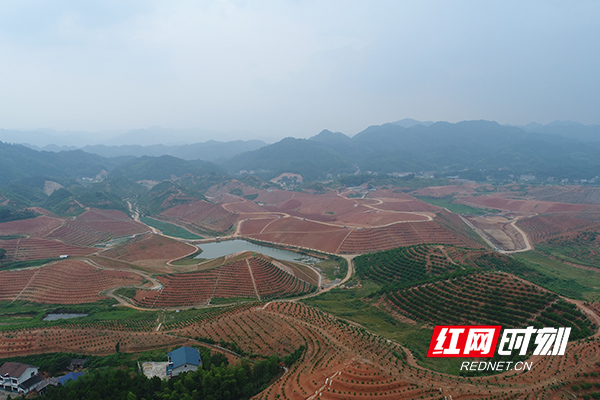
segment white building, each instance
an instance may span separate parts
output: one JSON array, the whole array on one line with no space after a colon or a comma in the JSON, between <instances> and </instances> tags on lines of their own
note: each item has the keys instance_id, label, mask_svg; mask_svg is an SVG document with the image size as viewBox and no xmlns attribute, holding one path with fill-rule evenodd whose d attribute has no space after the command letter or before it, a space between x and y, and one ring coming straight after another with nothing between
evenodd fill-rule
<instances>
[{"instance_id":1,"label":"white building","mask_svg":"<svg viewBox=\"0 0 600 400\"><path fill-rule=\"evenodd\" d=\"M7 391L16 392L23 394L27 393L36 388L44 379L38 374L39 371L37 367L20 363L10 362L5 362L0 368L0 388L1 388Z\"/></svg>"}]
</instances>

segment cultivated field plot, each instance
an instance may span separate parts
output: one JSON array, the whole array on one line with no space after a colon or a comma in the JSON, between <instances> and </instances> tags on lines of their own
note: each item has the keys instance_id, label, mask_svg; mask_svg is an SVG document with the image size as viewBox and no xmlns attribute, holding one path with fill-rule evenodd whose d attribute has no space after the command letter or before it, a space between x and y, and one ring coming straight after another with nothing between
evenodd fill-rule
<instances>
[{"instance_id":1,"label":"cultivated field plot","mask_svg":"<svg viewBox=\"0 0 600 400\"><path fill-rule=\"evenodd\" d=\"M236 214L253 213L264 213L266 209L264 209L253 201L242 198L237 197L233 199L225 199L222 205L226 210Z\"/></svg>"},{"instance_id":2,"label":"cultivated field plot","mask_svg":"<svg viewBox=\"0 0 600 400\"><path fill-rule=\"evenodd\" d=\"M597 226L590 229L571 232L548 240L542 243L537 244L537 249L547 254L551 254L559 259L568 263L576 263L575 265L581 269L582 265L593 268L592 271L600 272L598 269L600 266L600 227Z\"/></svg>"},{"instance_id":3,"label":"cultivated field plot","mask_svg":"<svg viewBox=\"0 0 600 400\"><path fill-rule=\"evenodd\" d=\"M352 230L338 226L305 220L293 217L286 217L284 218L276 218L264 224L264 219L257 223L254 219L242 221L239 233L244 236L255 239L265 241L286 244L298 247L318 250L330 253L337 253L342 243Z\"/></svg>"},{"instance_id":4,"label":"cultivated field plot","mask_svg":"<svg viewBox=\"0 0 600 400\"><path fill-rule=\"evenodd\" d=\"M175 206L167 210L160 214L160 218L169 221L179 223L193 231L198 229L224 233L230 230L233 226L236 219L235 214L226 210L219 204L213 204L203 200L200 200L193 203Z\"/></svg>"},{"instance_id":5,"label":"cultivated field plot","mask_svg":"<svg viewBox=\"0 0 600 400\"><path fill-rule=\"evenodd\" d=\"M458 202L466 205L524 213L534 213L538 214L547 213L572 212L580 212L588 208L598 208L596 207L583 205L563 203L532 200L511 199L498 196L489 196L485 195L481 196L459 199Z\"/></svg>"},{"instance_id":6,"label":"cultivated field plot","mask_svg":"<svg viewBox=\"0 0 600 400\"><path fill-rule=\"evenodd\" d=\"M535 398L544 394L548 397L553 393L562 393L560 387L553 386L556 380L571 380L588 372L600 370L595 364L600 358L600 349L597 338L569 342L569 356L536 358L532 371L517 374L513 371L491 377L473 377L468 379L437 373L418 366L413 358L405 355L405 351L399 346L352 325L345 323L315 309L301 304L274 302L265 307L244 309L207 323L192 323L177 330L178 335L188 337L209 337L215 340L238 343L243 350L251 353L264 355L289 353L300 345L307 347L305 353L286 373L255 399L360 399L371 398L402 399L436 398L443 397L457 399L492 398L512 399L517 395L528 399L533 393Z\"/></svg>"},{"instance_id":7,"label":"cultivated field plot","mask_svg":"<svg viewBox=\"0 0 600 400\"><path fill-rule=\"evenodd\" d=\"M516 223L527 235L530 240L534 243L538 243L592 227L600 226L600 221L582 218L582 213L559 213L561 214L540 215L522 219Z\"/></svg>"},{"instance_id":8,"label":"cultivated field plot","mask_svg":"<svg viewBox=\"0 0 600 400\"><path fill-rule=\"evenodd\" d=\"M482 188L486 188L474 183L472 184L455 185L437 186L432 186L416 190L410 193L416 196L421 196L437 198L456 197L469 197L473 195L479 193L477 189Z\"/></svg>"},{"instance_id":9,"label":"cultivated field plot","mask_svg":"<svg viewBox=\"0 0 600 400\"><path fill-rule=\"evenodd\" d=\"M438 245L414 245L371 254L362 255L355 259L356 272L360 277L369 279L379 284L401 283L408 284L426 279L432 276L443 275L461 268L463 264L471 265L471 261L465 257L469 256L474 257L482 252L467 252L463 249Z\"/></svg>"},{"instance_id":10,"label":"cultivated field plot","mask_svg":"<svg viewBox=\"0 0 600 400\"><path fill-rule=\"evenodd\" d=\"M236 228L234 234L263 241L283 244L330 253L354 254L388 249L404 245L423 243L440 243L480 247L481 243L464 234L470 230L459 218L452 220L442 208L431 205L406 194L388 189L369 193L369 198L347 198L333 191L320 195L298 192L268 189L252 193L252 200L226 193L218 195L223 204L213 204L203 201L177 206L163 212L160 218L175 220L189 228L201 231L226 232L235 224Z\"/></svg>"},{"instance_id":11,"label":"cultivated field plot","mask_svg":"<svg viewBox=\"0 0 600 400\"><path fill-rule=\"evenodd\" d=\"M362 227L373 227L408 221L425 221L430 219L426 213L421 214L411 213L418 211L431 211L432 207L423 202L422 207L415 206L419 201L413 198L414 203L412 207L407 204L403 207L384 207L380 209L379 205L385 204L385 200L379 199L351 199L341 196L336 193L329 193L321 195L314 195L292 192L291 196L287 196L279 191L261 192L256 201L263 205L266 210L277 212L321 222L326 222L343 226ZM392 198L391 203L397 206L401 202ZM411 201L404 198L406 204Z\"/></svg>"},{"instance_id":12,"label":"cultivated field plot","mask_svg":"<svg viewBox=\"0 0 600 400\"><path fill-rule=\"evenodd\" d=\"M476 377L466 378L437 373L417 365L414 358L398 345L315 309L298 303L271 302L266 304L253 304L213 311L170 324L163 324L159 330L142 328L117 329L114 325L101 322L84 324L70 323L52 327L6 331L0 331L0 354L11 356L58 351L92 354L109 354L114 352L116 342L120 344L121 352L139 351L183 345L199 345L195 339L238 344L243 352L265 356L289 354L301 346L306 349L301 356L286 372L255 398L260 399L360 399L371 398L396 399L445 398L462 399L489 398L511 399L518 398L553 398L564 393L556 381L597 381L600 357L599 338L573 341L568 344L568 353L563 357L539 357L531 360L534 364L531 371L515 373L511 372L489 377Z\"/></svg>"},{"instance_id":13,"label":"cultivated field plot","mask_svg":"<svg viewBox=\"0 0 600 400\"><path fill-rule=\"evenodd\" d=\"M190 339L169 337L160 332L112 330L99 327L81 326L77 324L67 324L57 327L32 329L16 332L0 332L0 354L7 357L54 352L76 352L80 354L108 355L114 353L116 344L120 342L120 351L127 352L137 352L170 346L191 344Z\"/></svg>"},{"instance_id":14,"label":"cultivated field plot","mask_svg":"<svg viewBox=\"0 0 600 400\"><path fill-rule=\"evenodd\" d=\"M425 243L437 243L460 246L471 247L482 247L468 238L458 234L434 221L428 221L426 222L411 224L398 224L382 228L356 230L352 230L340 247L338 251L343 254L359 254L373 252L390 249L403 246L407 246Z\"/></svg>"},{"instance_id":15,"label":"cultivated field plot","mask_svg":"<svg viewBox=\"0 0 600 400\"><path fill-rule=\"evenodd\" d=\"M13 221L2 223L0 223L0 235L21 235L43 237L59 227L64 223L63 219L44 215L43 215L29 219Z\"/></svg>"},{"instance_id":16,"label":"cultivated field plot","mask_svg":"<svg viewBox=\"0 0 600 400\"><path fill-rule=\"evenodd\" d=\"M23 239L0 240L0 248L5 248L7 259L11 261L25 261L45 259L58 258L62 255L79 256L95 253L96 249L67 244L57 240L34 238L25 238Z\"/></svg>"},{"instance_id":17,"label":"cultivated field plot","mask_svg":"<svg viewBox=\"0 0 600 400\"><path fill-rule=\"evenodd\" d=\"M232 192L236 193L237 192L243 195L250 195L255 194L259 192L259 190L254 188L253 187L234 179L213 186L206 191L205 195L210 198L216 198L220 199L225 196L229 196Z\"/></svg>"},{"instance_id":18,"label":"cultivated field plot","mask_svg":"<svg viewBox=\"0 0 600 400\"><path fill-rule=\"evenodd\" d=\"M210 270L198 272L166 275L158 278L164 286L159 290L139 290L131 301L141 306L149 308L159 308L208 304L215 299L254 299L259 300L303 294L315 290L315 286L297 277L292 269L262 256L254 256L250 255Z\"/></svg>"},{"instance_id":19,"label":"cultivated field plot","mask_svg":"<svg viewBox=\"0 0 600 400\"><path fill-rule=\"evenodd\" d=\"M546 201L567 203L576 204L591 204L600 205L600 188L594 187L570 186L543 186L530 188L527 192L527 196L537 200Z\"/></svg>"},{"instance_id":20,"label":"cultivated field plot","mask_svg":"<svg viewBox=\"0 0 600 400\"><path fill-rule=\"evenodd\" d=\"M409 382L401 375L405 369L399 357L403 351L398 346L378 338L348 324L344 324L328 315L297 303L269 303L266 307L242 310L206 324L192 324L178 331L183 336L209 337L215 340L238 343L244 351L265 356L272 354L289 354L301 345L307 349L298 362L271 386L254 398L261 399L287 398L292 399L322 398L327 399L356 399L374 396L391 399L417 398L423 394L436 393L432 386Z\"/></svg>"},{"instance_id":21,"label":"cultivated field plot","mask_svg":"<svg viewBox=\"0 0 600 400\"><path fill-rule=\"evenodd\" d=\"M100 252L100 256L104 257L127 262L152 270L164 270L164 265L169 261L184 257L197 251L197 247L168 237L151 233L138 235L126 243L118 245L108 250Z\"/></svg>"},{"instance_id":22,"label":"cultivated field plot","mask_svg":"<svg viewBox=\"0 0 600 400\"><path fill-rule=\"evenodd\" d=\"M401 246L405 246L423 243L438 243L479 248L483 245L477 241L470 229L459 218L445 211L441 211L430 220L396 223L375 228L353 228L346 226L340 227L334 224L319 222L293 217L278 217L271 219L259 219L249 218L240 222L238 233L244 236L260 240L284 244L338 254L358 254L385 250Z\"/></svg>"},{"instance_id":23,"label":"cultivated field plot","mask_svg":"<svg viewBox=\"0 0 600 400\"><path fill-rule=\"evenodd\" d=\"M559 299L557 295L516 279L509 274L499 273L490 273L486 274L472 274L456 278L394 291L386 297L395 310L414 320L434 323L440 325L501 325L505 327L519 327L531 325L540 328L547 326L572 326L571 340L584 338L593 334L598 329L575 305Z\"/></svg>"},{"instance_id":24,"label":"cultivated field plot","mask_svg":"<svg viewBox=\"0 0 600 400\"><path fill-rule=\"evenodd\" d=\"M46 237L50 238L54 238L66 243L82 246L91 246L108 240L113 238L143 233L149 230L146 226L138 222L134 221L125 214L119 211L111 210L107 210L91 209L81 214L73 220L69 220L60 228L55 230Z\"/></svg>"},{"instance_id":25,"label":"cultivated field plot","mask_svg":"<svg viewBox=\"0 0 600 400\"><path fill-rule=\"evenodd\" d=\"M122 271L102 270L84 261L78 260L64 260L38 268L23 270L0 271L0 300L14 301L18 300L54 304L78 304L95 302L105 298L99 294L101 291L120 286L135 285L141 285L143 280L141 276L133 273Z\"/></svg>"}]
</instances>

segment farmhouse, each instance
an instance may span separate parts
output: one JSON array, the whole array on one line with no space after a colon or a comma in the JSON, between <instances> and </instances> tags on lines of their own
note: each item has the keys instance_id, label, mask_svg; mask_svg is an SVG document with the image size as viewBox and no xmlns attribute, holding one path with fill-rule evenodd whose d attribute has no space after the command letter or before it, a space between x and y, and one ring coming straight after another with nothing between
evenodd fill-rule
<instances>
[{"instance_id":1,"label":"farmhouse","mask_svg":"<svg viewBox=\"0 0 600 400\"><path fill-rule=\"evenodd\" d=\"M185 372L197 370L202 364L202 361L198 350L185 346L168 353L168 362L166 370L168 376L172 377Z\"/></svg>"},{"instance_id":2,"label":"farmhouse","mask_svg":"<svg viewBox=\"0 0 600 400\"><path fill-rule=\"evenodd\" d=\"M20 363L10 362L5 362L0 368L0 388L13 392L17 392L21 394L25 394L36 388L44 379L38 374L39 371L37 367Z\"/></svg>"}]
</instances>

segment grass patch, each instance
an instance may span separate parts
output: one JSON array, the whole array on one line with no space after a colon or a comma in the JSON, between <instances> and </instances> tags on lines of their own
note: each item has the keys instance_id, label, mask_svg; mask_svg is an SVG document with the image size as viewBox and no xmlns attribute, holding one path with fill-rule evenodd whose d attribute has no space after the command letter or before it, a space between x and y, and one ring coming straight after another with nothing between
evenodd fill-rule
<instances>
[{"instance_id":1,"label":"grass patch","mask_svg":"<svg viewBox=\"0 0 600 400\"><path fill-rule=\"evenodd\" d=\"M18 269L25 268L40 266L60 259L54 258L48 258L50 259L45 259L25 261L5 262L0 264L0 270Z\"/></svg>"},{"instance_id":2,"label":"grass patch","mask_svg":"<svg viewBox=\"0 0 600 400\"><path fill-rule=\"evenodd\" d=\"M477 215L494 214L499 213L499 210L474 207L458 203L454 203L455 199L454 197L435 198L426 196L415 196L423 201L436 206L446 208L452 212L463 215Z\"/></svg>"},{"instance_id":3,"label":"grass patch","mask_svg":"<svg viewBox=\"0 0 600 400\"><path fill-rule=\"evenodd\" d=\"M0 235L0 240L11 240L25 238L28 236L24 235L14 234L12 235Z\"/></svg>"},{"instance_id":4,"label":"grass patch","mask_svg":"<svg viewBox=\"0 0 600 400\"><path fill-rule=\"evenodd\" d=\"M514 254L514 258L520 261L543 276L540 278L529 280L559 294L576 299L581 299L591 301L600 301L600 272L592 271L574 267L566 264L558 260L552 259L540 252L536 250L532 251Z\"/></svg>"},{"instance_id":5,"label":"grass patch","mask_svg":"<svg viewBox=\"0 0 600 400\"><path fill-rule=\"evenodd\" d=\"M114 294L128 298L134 298L136 294L138 289L135 288L123 287L116 290L115 290Z\"/></svg>"},{"instance_id":6,"label":"grass patch","mask_svg":"<svg viewBox=\"0 0 600 400\"><path fill-rule=\"evenodd\" d=\"M233 304L242 302L253 301L257 301L257 299L255 298L241 297L223 298L213 297L210 301L211 306L212 305L216 305Z\"/></svg>"},{"instance_id":7,"label":"grass patch","mask_svg":"<svg viewBox=\"0 0 600 400\"><path fill-rule=\"evenodd\" d=\"M171 264L176 265L196 265L206 259L201 259L196 258L198 255L202 253L202 249L198 248L196 252L185 257L179 259L171 263Z\"/></svg>"},{"instance_id":8,"label":"grass patch","mask_svg":"<svg viewBox=\"0 0 600 400\"><path fill-rule=\"evenodd\" d=\"M70 305L42 304L19 301L11 302L5 301L0 303L0 330L27 329L76 323L84 325L110 321L122 324L130 324L149 323L157 319L159 311L140 311L125 307L112 307L117 301L109 299L93 303ZM52 321L43 321L46 315L52 313L81 314L88 314L88 316L79 318L75 320L64 319Z\"/></svg>"},{"instance_id":9,"label":"grass patch","mask_svg":"<svg viewBox=\"0 0 600 400\"><path fill-rule=\"evenodd\" d=\"M342 279L346 276L347 270L347 261L340 257L338 258L325 260L315 264L314 267L319 269L325 277L332 280L337 279Z\"/></svg>"},{"instance_id":10,"label":"grass patch","mask_svg":"<svg viewBox=\"0 0 600 400\"><path fill-rule=\"evenodd\" d=\"M140 217L140 220L145 224L149 226L153 227L162 231L164 235L176 237L184 239L202 239L202 237L195 234L179 226L166 222L157 220L153 218L148 217Z\"/></svg>"},{"instance_id":11,"label":"grass patch","mask_svg":"<svg viewBox=\"0 0 600 400\"><path fill-rule=\"evenodd\" d=\"M536 244L536 249L546 254L550 255L568 262L589 266L597 268L600 264L600 232L595 230L582 231L577 233L576 237L560 237L548 240L547 242L540 244Z\"/></svg>"}]
</instances>

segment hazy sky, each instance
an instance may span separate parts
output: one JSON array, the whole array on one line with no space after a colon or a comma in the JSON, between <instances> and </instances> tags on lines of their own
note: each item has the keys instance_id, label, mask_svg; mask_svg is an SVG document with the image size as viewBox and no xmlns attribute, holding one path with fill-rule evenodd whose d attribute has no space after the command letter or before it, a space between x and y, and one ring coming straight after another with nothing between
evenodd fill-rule
<instances>
[{"instance_id":1,"label":"hazy sky","mask_svg":"<svg viewBox=\"0 0 600 400\"><path fill-rule=\"evenodd\" d=\"M325 1L244 1L94 1L0 0L0 129L119 130L156 126L244 132L259 138L309 137L326 128L352 135L367 127L408 117L424 120L448 120L488 119L511 124L572 120L587 124L600 124L600 1L456 1Z\"/></svg>"}]
</instances>

